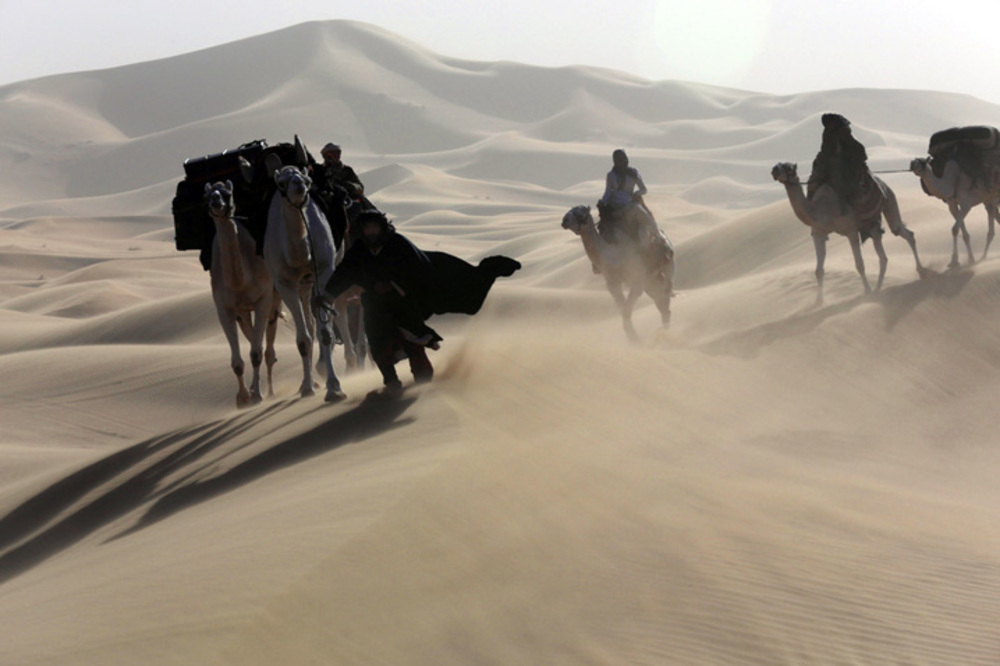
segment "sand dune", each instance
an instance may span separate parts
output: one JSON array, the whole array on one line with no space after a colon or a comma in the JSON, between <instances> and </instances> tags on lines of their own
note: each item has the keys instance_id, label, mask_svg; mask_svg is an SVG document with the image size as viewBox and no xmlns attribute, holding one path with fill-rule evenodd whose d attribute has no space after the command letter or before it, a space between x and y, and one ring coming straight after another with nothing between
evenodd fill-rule
<instances>
[{"instance_id":1,"label":"sand dune","mask_svg":"<svg viewBox=\"0 0 1000 666\"><path fill-rule=\"evenodd\" d=\"M838 90L780 97L680 82L650 82L608 70L471 62L444 57L371 25L316 22L170 59L0 86L0 664L1000 664L1000 452L993 416L1000 383L1000 266L995 258L950 270L951 216L905 169L935 130L962 124L1000 124L1000 108L972 97L926 91ZM280 322L274 399L237 411L229 354L196 253L175 251L170 203L184 160L259 139L290 141L297 133L312 151L336 139L377 203L418 245L475 260L498 253L518 258L525 268L497 284L480 314L433 319L445 338L431 385L409 386L398 402L365 400L381 381L371 368L342 376L349 399L338 406L296 397L300 374L291 322ZM819 145L821 113L844 112L895 193L929 271L921 280L905 241L887 236L888 268L883 292L865 298L845 239L829 242L825 302L817 306L812 242L769 172L777 161L797 161L804 176ZM646 298L634 316L641 343L628 345L615 307L575 236L559 227L570 206L596 203L616 147L625 147L651 189L646 199L677 247L678 267L672 325L666 331ZM975 251L984 250L987 217L981 207L968 216ZM866 243L869 278L878 263Z\"/></svg>"}]
</instances>

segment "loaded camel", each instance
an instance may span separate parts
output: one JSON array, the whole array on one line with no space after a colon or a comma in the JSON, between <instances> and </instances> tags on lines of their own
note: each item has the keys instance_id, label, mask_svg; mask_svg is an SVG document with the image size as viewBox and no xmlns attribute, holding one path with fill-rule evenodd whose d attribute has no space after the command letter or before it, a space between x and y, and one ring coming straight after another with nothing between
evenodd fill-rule
<instances>
[{"instance_id":1,"label":"loaded camel","mask_svg":"<svg viewBox=\"0 0 1000 666\"><path fill-rule=\"evenodd\" d=\"M910 170L919 177L925 190L928 194L944 201L955 221L951 231L953 238L953 252L949 266L957 268L960 264L958 257L958 235L960 231L968 253L970 265L975 262L970 240L970 236L965 224L965 218L971 209L981 204L985 207L988 217L988 230L986 243L981 260L985 259L990 245L995 235L995 223L999 216L998 207L1000 200L1000 190L990 189L983 183L976 181L961 169L959 163L954 159L947 159L941 178L936 175L928 158L915 158L910 165Z\"/></svg>"},{"instance_id":2,"label":"loaded camel","mask_svg":"<svg viewBox=\"0 0 1000 666\"><path fill-rule=\"evenodd\" d=\"M856 268L861 278L866 293L871 293L872 289L866 276L861 247L864 238L870 236L879 259L879 273L875 291L881 290L888 262L882 239L881 217L884 215L893 234L904 238L912 249L918 274L924 276L924 269L918 256L914 234L903 223L895 194L882 180L871 175L858 200L844 212L838 194L827 184L820 185L811 199L806 197L797 174L797 165L792 163L779 163L772 168L772 177L784 185L792 208L796 216L811 229L817 260L815 273L818 285L817 304L822 304L826 243L830 233L836 233L847 237L851 246Z\"/></svg>"},{"instance_id":3,"label":"loaded camel","mask_svg":"<svg viewBox=\"0 0 1000 666\"><path fill-rule=\"evenodd\" d=\"M598 231L589 206L577 205L564 215L562 227L571 231L581 238L586 253L596 270L604 276L607 287L620 311L626 335L633 342L639 339L632 322L633 305L644 292L653 299L660 313L663 326L669 325L671 315L670 306L673 293L673 278L675 267L672 247L668 247L669 258L662 264L652 269L648 268L635 242L616 227L611 231L611 243ZM625 284L629 286L628 296L622 292Z\"/></svg>"},{"instance_id":4,"label":"loaded camel","mask_svg":"<svg viewBox=\"0 0 1000 666\"><path fill-rule=\"evenodd\" d=\"M210 273L212 293L218 316L231 350L231 367L238 381L237 407L261 403L260 370L262 360L267 363L268 397L273 397L272 371L276 358L274 347L277 320L280 314L281 302L264 261L257 253L256 244L245 227L236 222L232 182L205 184L205 195L210 216L215 226ZM245 365L240 352L239 329L250 342L250 357L253 373L249 391L243 377Z\"/></svg>"},{"instance_id":5,"label":"loaded camel","mask_svg":"<svg viewBox=\"0 0 1000 666\"><path fill-rule=\"evenodd\" d=\"M301 397L314 396L312 365L314 335L318 336L326 377L326 402L338 402L346 397L333 367L331 349L333 338L331 323L332 308L322 293L322 289L332 275L335 265L343 255L343 246L335 247L329 225L319 207L309 194L311 179L298 167L289 165L273 171L273 175L277 190L270 201L264 243L264 258L282 300L291 312L296 331L296 343L303 365L303 378L300 390Z\"/></svg>"},{"instance_id":6,"label":"loaded camel","mask_svg":"<svg viewBox=\"0 0 1000 666\"><path fill-rule=\"evenodd\" d=\"M311 178L310 195L318 204L329 225L338 262L349 247L352 234L348 208L351 202L345 190L334 191L317 187L315 181L324 182L321 163L317 165L296 135L294 143L280 143L266 148L255 165L244 158L240 158L240 170L244 181L254 196L254 203L263 201L263 210L258 213L264 219L260 226L265 229L270 199L275 189L274 173L287 164L300 166L309 165L307 173L320 172L318 176ZM349 370L362 368L369 353L364 325L363 308L356 292L347 292L333 302L336 343L344 345L345 366ZM323 346L315 367L320 374L325 374L326 362Z\"/></svg>"}]
</instances>

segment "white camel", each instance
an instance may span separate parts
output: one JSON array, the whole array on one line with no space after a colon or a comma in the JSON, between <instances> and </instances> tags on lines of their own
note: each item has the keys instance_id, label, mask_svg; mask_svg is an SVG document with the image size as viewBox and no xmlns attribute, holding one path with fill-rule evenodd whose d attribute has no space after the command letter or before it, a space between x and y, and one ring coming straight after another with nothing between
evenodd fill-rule
<instances>
[{"instance_id":1,"label":"white camel","mask_svg":"<svg viewBox=\"0 0 1000 666\"><path fill-rule=\"evenodd\" d=\"M205 192L210 216L214 223L216 232L213 242L210 275L213 298L218 316L231 350L231 367L238 381L237 407L261 403L260 370L262 359L266 362L269 397L273 397L272 368L276 360L274 345L277 320L280 314L281 302L264 260L257 254L255 242L247 230L235 220L235 207L232 182L205 184ZM250 342L250 356L252 368L252 380L248 391L243 377L245 365L240 352L239 329Z\"/></svg>"},{"instance_id":2,"label":"white camel","mask_svg":"<svg viewBox=\"0 0 1000 666\"><path fill-rule=\"evenodd\" d=\"M669 325L671 314L670 308L673 291L673 279L675 268L673 248L669 247L669 259L661 265L652 269L648 268L634 240L616 228L611 233L613 242L608 242L598 230L589 206L577 205L563 216L562 227L570 230L581 238L586 253L595 268L604 276L607 287L621 313L626 334L630 340L635 341L639 339L632 322L633 305L643 293L647 293L654 301L660 313L663 326ZM626 283L629 287L628 296L624 294L623 287Z\"/></svg>"},{"instance_id":3,"label":"white camel","mask_svg":"<svg viewBox=\"0 0 1000 666\"><path fill-rule=\"evenodd\" d=\"M312 368L314 334L318 337L326 373L326 401L335 402L346 398L332 364L331 346L333 339L331 323L332 306L322 294L322 288L331 277L338 259L329 226L322 212L309 193L311 179L296 166L285 166L273 172L277 190L271 200L264 243L264 258L282 300L291 312L296 327L296 344L303 363L303 380L299 390L302 397L314 395Z\"/></svg>"},{"instance_id":4,"label":"white camel","mask_svg":"<svg viewBox=\"0 0 1000 666\"><path fill-rule=\"evenodd\" d=\"M988 221L988 230L986 243L981 260L985 259L995 234L995 224L1000 214L998 207L1000 200L1000 189L990 189L983 184L974 182L972 177L963 171L956 160L950 158L946 163L941 177L936 176L928 158L915 158L910 165L910 170L919 177L927 193L942 200L947 204L955 222L951 230L953 238L953 251L950 263L951 268L961 265L958 258L958 235L960 231L968 253L970 265L975 262L969 233L965 224L965 219L970 210L979 205L983 205L987 211Z\"/></svg>"},{"instance_id":5,"label":"white camel","mask_svg":"<svg viewBox=\"0 0 1000 666\"><path fill-rule=\"evenodd\" d=\"M784 185L792 208L796 216L811 229L817 260L815 273L818 285L817 304L822 303L826 244L829 234L835 233L848 237L856 267L864 286L865 293L871 293L872 289L866 276L864 262L861 251L862 234L869 234L879 259L879 273L875 291L879 291L883 283L888 261L883 245L881 219L883 214L893 234L904 238L911 247L919 276L924 276L924 269L918 256L914 234L903 223L895 194L882 180L874 176L859 201L853 202L852 206L843 208L838 194L827 184L820 185L811 199L806 197L797 174L797 165L792 163L779 163L772 168L772 177Z\"/></svg>"}]
</instances>

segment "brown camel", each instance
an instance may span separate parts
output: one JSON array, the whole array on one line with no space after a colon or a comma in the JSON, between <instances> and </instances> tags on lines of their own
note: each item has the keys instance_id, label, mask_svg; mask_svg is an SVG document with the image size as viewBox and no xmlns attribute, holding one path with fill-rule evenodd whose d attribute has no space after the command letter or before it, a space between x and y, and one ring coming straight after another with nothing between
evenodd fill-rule
<instances>
[{"instance_id":1,"label":"brown camel","mask_svg":"<svg viewBox=\"0 0 1000 666\"><path fill-rule=\"evenodd\" d=\"M675 265L672 248L667 240L669 258L663 263L653 268L648 267L634 241L623 233L613 232L615 242L608 242L598 230L589 206L579 205L566 212L561 225L581 237L584 248L594 267L604 276L607 287L621 313L626 334L631 341L639 340L631 320L634 304L643 293L647 293L654 301L660 313L663 326L668 326L671 318L670 304L673 293L673 280ZM624 284L630 285L628 295L623 294Z\"/></svg>"},{"instance_id":2,"label":"brown camel","mask_svg":"<svg viewBox=\"0 0 1000 666\"><path fill-rule=\"evenodd\" d=\"M281 302L263 258L257 254L256 244L246 229L236 221L232 182L206 184L205 191L209 212L216 230L212 251L210 274L212 292L218 316L231 350L231 366L238 381L237 406L241 407L262 402L260 386L260 367L262 360L266 362L269 397L273 397L272 371L276 358L274 347L277 320L280 314ZM250 356L253 374L249 390L244 381L244 363L240 351L238 327L250 343Z\"/></svg>"},{"instance_id":3,"label":"brown camel","mask_svg":"<svg viewBox=\"0 0 1000 666\"><path fill-rule=\"evenodd\" d=\"M866 276L861 249L863 234L870 236L879 259L879 273L875 291L881 290L888 261L883 245L881 219L884 215L893 234L904 238L910 246L914 256L918 273L923 277L924 269L918 256L914 234L903 223L895 194L881 179L872 176L860 199L846 209L842 208L838 194L827 184L820 185L811 199L806 197L797 174L797 165L792 163L779 163L772 168L772 177L784 185L792 208L796 216L811 229L817 258L815 273L818 285L817 303L822 303L826 242L831 232L848 237L856 265L866 293L871 293L872 289Z\"/></svg>"}]
</instances>

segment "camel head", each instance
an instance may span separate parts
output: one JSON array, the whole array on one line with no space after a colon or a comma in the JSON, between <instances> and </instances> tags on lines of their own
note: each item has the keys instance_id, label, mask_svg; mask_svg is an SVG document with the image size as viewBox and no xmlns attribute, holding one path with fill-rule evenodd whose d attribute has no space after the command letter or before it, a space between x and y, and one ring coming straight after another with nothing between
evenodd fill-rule
<instances>
[{"instance_id":1,"label":"camel head","mask_svg":"<svg viewBox=\"0 0 1000 666\"><path fill-rule=\"evenodd\" d=\"M312 181L299 167L289 165L274 171L274 179L278 190L290 203L298 207L302 207L306 204Z\"/></svg>"},{"instance_id":2,"label":"camel head","mask_svg":"<svg viewBox=\"0 0 1000 666\"><path fill-rule=\"evenodd\" d=\"M235 211L235 204L233 198L233 186L231 181L227 180L225 183L221 182L217 182L213 184L206 183L205 188L205 195L210 215L213 217L232 218Z\"/></svg>"},{"instance_id":3,"label":"camel head","mask_svg":"<svg viewBox=\"0 0 1000 666\"><path fill-rule=\"evenodd\" d=\"M562 223L562 227L569 230L578 235L582 232L583 228L589 225L594 225L594 221L592 216L590 207L583 205L577 205L565 214Z\"/></svg>"},{"instance_id":4,"label":"camel head","mask_svg":"<svg viewBox=\"0 0 1000 666\"><path fill-rule=\"evenodd\" d=\"M799 183L799 179L797 173L797 163L778 163L773 168L771 172L773 179L784 184L790 184L794 185Z\"/></svg>"},{"instance_id":5,"label":"camel head","mask_svg":"<svg viewBox=\"0 0 1000 666\"><path fill-rule=\"evenodd\" d=\"M927 170L930 161L926 158L914 158L910 164L910 171L919 176L923 174Z\"/></svg>"}]
</instances>

